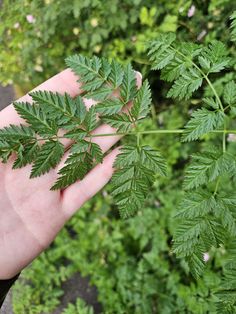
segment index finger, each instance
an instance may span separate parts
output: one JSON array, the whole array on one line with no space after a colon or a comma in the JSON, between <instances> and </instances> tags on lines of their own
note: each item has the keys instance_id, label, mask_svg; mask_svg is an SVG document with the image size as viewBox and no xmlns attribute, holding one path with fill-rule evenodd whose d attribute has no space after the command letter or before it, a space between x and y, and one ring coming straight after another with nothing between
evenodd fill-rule
<instances>
[{"instance_id":1,"label":"index finger","mask_svg":"<svg viewBox=\"0 0 236 314\"><path fill-rule=\"evenodd\" d=\"M62 94L66 92L72 97L74 97L82 92L81 85L77 82L78 78L75 75L70 69L66 69L41 84L32 90L33 91L40 90L44 90L61 93ZM15 110L13 105L11 104L0 112L0 128L7 126L10 124L18 124L23 123L23 121ZM32 102L32 100L28 93L16 101L23 101Z\"/></svg>"}]
</instances>

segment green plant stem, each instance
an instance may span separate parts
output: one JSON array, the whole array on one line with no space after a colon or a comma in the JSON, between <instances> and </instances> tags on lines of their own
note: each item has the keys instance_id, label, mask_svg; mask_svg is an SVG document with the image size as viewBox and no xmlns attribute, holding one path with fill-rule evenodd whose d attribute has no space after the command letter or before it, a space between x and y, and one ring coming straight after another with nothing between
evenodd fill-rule
<instances>
[{"instance_id":1,"label":"green plant stem","mask_svg":"<svg viewBox=\"0 0 236 314\"><path fill-rule=\"evenodd\" d=\"M227 152L226 151L226 130L224 130L223 135L222 143L223 149L223 153Z\"/></svg>"},{"instance_id":2,"label":"green plant stem","mask_svg":"<svg viewBox=\"0 0 236 314\"><path fill-rule=\"evenodd\" d=\"M159 130L140 131L122 132L111 133L95 134L91 134L88 136L92 138L96 137L100 137L115 136L119 135L122 136L129 135L133 135L137 136L137 134L141 135L156 134L180 134L184 133L185 130L183 129L161 129ZM219 134L223 133L224 137L227 134L231 133L236 134L236 130L227 130L221 129L223 130L213 130L208 133L214 133ZM38 138L35 140L40 141L44 141L50 139L52 140L57 139L69 139L63 136L54 136L56 137L44 138Z\"/></svg>"},{"instance_id":3,"label":"green plant stem","mask_svg":"<svg viewBox=\"0 0 236 314\"><path fill-rule=\"evenodd\" d=\"M218 177L215 188L213 196L214 194L214 197L217 193L220 181L220 177Z\"/></svg>"}]
</instances>

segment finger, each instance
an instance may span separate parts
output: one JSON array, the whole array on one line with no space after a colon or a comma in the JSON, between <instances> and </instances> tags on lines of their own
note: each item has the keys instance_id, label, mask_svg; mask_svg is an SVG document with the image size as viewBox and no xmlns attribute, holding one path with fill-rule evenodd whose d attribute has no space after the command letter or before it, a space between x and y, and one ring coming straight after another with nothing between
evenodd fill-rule
<instances>
[{"instance_id":1,"label":"finger","mask_svg":"<svg viewBox=\"0 0 236 314\"><path fill-rule=\"evenodd\" d=\"M79 208L87 201L91 198L106 185L112 176L113 172L114 172L113 163L116 157L119 152L119 148L116 148L110 153L106 156L102 164L98 164L95 168L90 171L83 180L77 182L68 187L64 192L62 201L63 209L67 217L70 218L76 211Z\"/></svg>"},{"instance_id":2,"label":"finger","mask_svg":"<svg viewBox=\"0 0 236 314\"><path fill-rule=\"evenodd\" d=\"M41 90L45 90L49 91L56 92L63 94L66 92L73 97L81 93L81 85L77 82L78 78L73 73L70 69L66 69L51 78L35 88L31 91ZM24 122L20 117L15 110L13 105L11 104L0 112L0 128L7 126L10 124L19 124ZM25 101L32 102L31 97L27 94L16 101Z\"/></svg>"}]
</instances>

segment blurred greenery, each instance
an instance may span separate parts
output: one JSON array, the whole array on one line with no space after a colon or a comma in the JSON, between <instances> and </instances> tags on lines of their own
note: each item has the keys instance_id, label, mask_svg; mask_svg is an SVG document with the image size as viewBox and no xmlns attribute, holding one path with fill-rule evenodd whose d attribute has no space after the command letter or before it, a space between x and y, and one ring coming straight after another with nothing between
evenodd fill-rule
<instances>
[{"instance_id":1,"label":"blurred greenery","mask_svg":"<svg viewBox=\"0 0 236 314\"><path fill-rule=\"evenodd\" d=\"M208 138L203 143L181 144L178 135L145 135L142 140L146 143L159 148L168 160L169 170L168 178L160 179L151 191L145 207L135 217L122 222L109 194L109 186L81 209L65 227L48 250L44 253L25 270L14 288L13 301L15 314L28 314L51 313L60 303L60 298L63 294L61 283L78 271L84 276L89 275L92 284L98 287L98 299L102 305L104 314L147 314L192 313L196 314L215 313L217 297L213 293L220 284L222 269L227 253L225 248L209 252L208 270L204 276L197 281L192 278L186 264L176 259L171 250L171 243L175 224L172 218L176 212L178 203L182 196L181 187L185 165L191 153L208 145ZM0 83L5 84L15 84L23 91L27 91L64 68L64 58L76 52L91 55L107 56L123 62L132 61L134 67L150 80L153 94L153 105L152 116L142 127L147 130L162 127L169 129L183 127L189 113L200 101L202 95L199 92L193 100L179 103L165 98L168 84L161 82L158 72L150 72L145 44L149 40L164 32L176 32L179 38L201 43L219 39L224 40L233 56L236 52L229 40L229 17L236 8L236 3L229 0L177 0L173 1L157 0L112 0L108 1L94 0L57 0L5 0L0 12ZM64 313L92 313L92 310L80 301L74 306L69 304ZM228 72L228 81L235 75ZM216 81L215 86L220 90L221 84ZM235 149L235 143L230 142L229 146ZM225 190L230 185L226 181Z\"/></svg>"}]
</instances>

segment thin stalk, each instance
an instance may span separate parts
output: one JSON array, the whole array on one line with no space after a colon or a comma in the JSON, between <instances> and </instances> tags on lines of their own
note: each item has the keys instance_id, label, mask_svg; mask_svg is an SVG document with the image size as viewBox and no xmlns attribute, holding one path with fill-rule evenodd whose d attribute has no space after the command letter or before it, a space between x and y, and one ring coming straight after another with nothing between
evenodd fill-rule
<instances>
[{"instance_id":1,"label":"thin stalk","mask_svg":"<svg viewBox=\"0 0 236 314\"><path fill-rule=\"evenodd\" d=\"M223 153L227 152L226 151L226 130L224 130L222 140L222 145Z\"/></svg>"},{"instance_id":2,"label":"thin stalk","mask_svg":"<svg viewBox=\"0 0 236 314\"><path fill-rule=\"evenodd\" d=\"M184 133L185 130L183 129L162 129L158 130L140 131L137 132L135 131L127 132L120 132L110 133L92 134L88 136L92 138L97 137L105 137L121 135L122 136L129 135L133 135L137 136L137 133L141 134L139 135L157 134L180 134ZM236 134L236 130L228 129L230 130L224 129L220 130L213 130L208 133L214 133L219 134L223 133L224 135L227 134L231 133ZM40 141L50 140L65 139L69 139L63 136L54 136L56 137L44 138L38 138L35 140Z\"/></svg>"},{"instance_id":3,"label":"thin stalk","mask_svg":"<svg viewBox=\"0 0 236 314\"><path fill-rule=\"evenodd\" d=\"M214 194L214 197L217 193L220 181L220 177L218 177L215 188L213 196Z\"/></svg>"},{"instance_id":4,"label":"thin stalk","mask_svg":"<svg viewBox=\"0 0 236 314\"><path fill-rule=\"evenodd\" d=\"M140 134L141 133L137 132L137 146L139 149L140 145Z\"/></svg>"}]
</instances>

